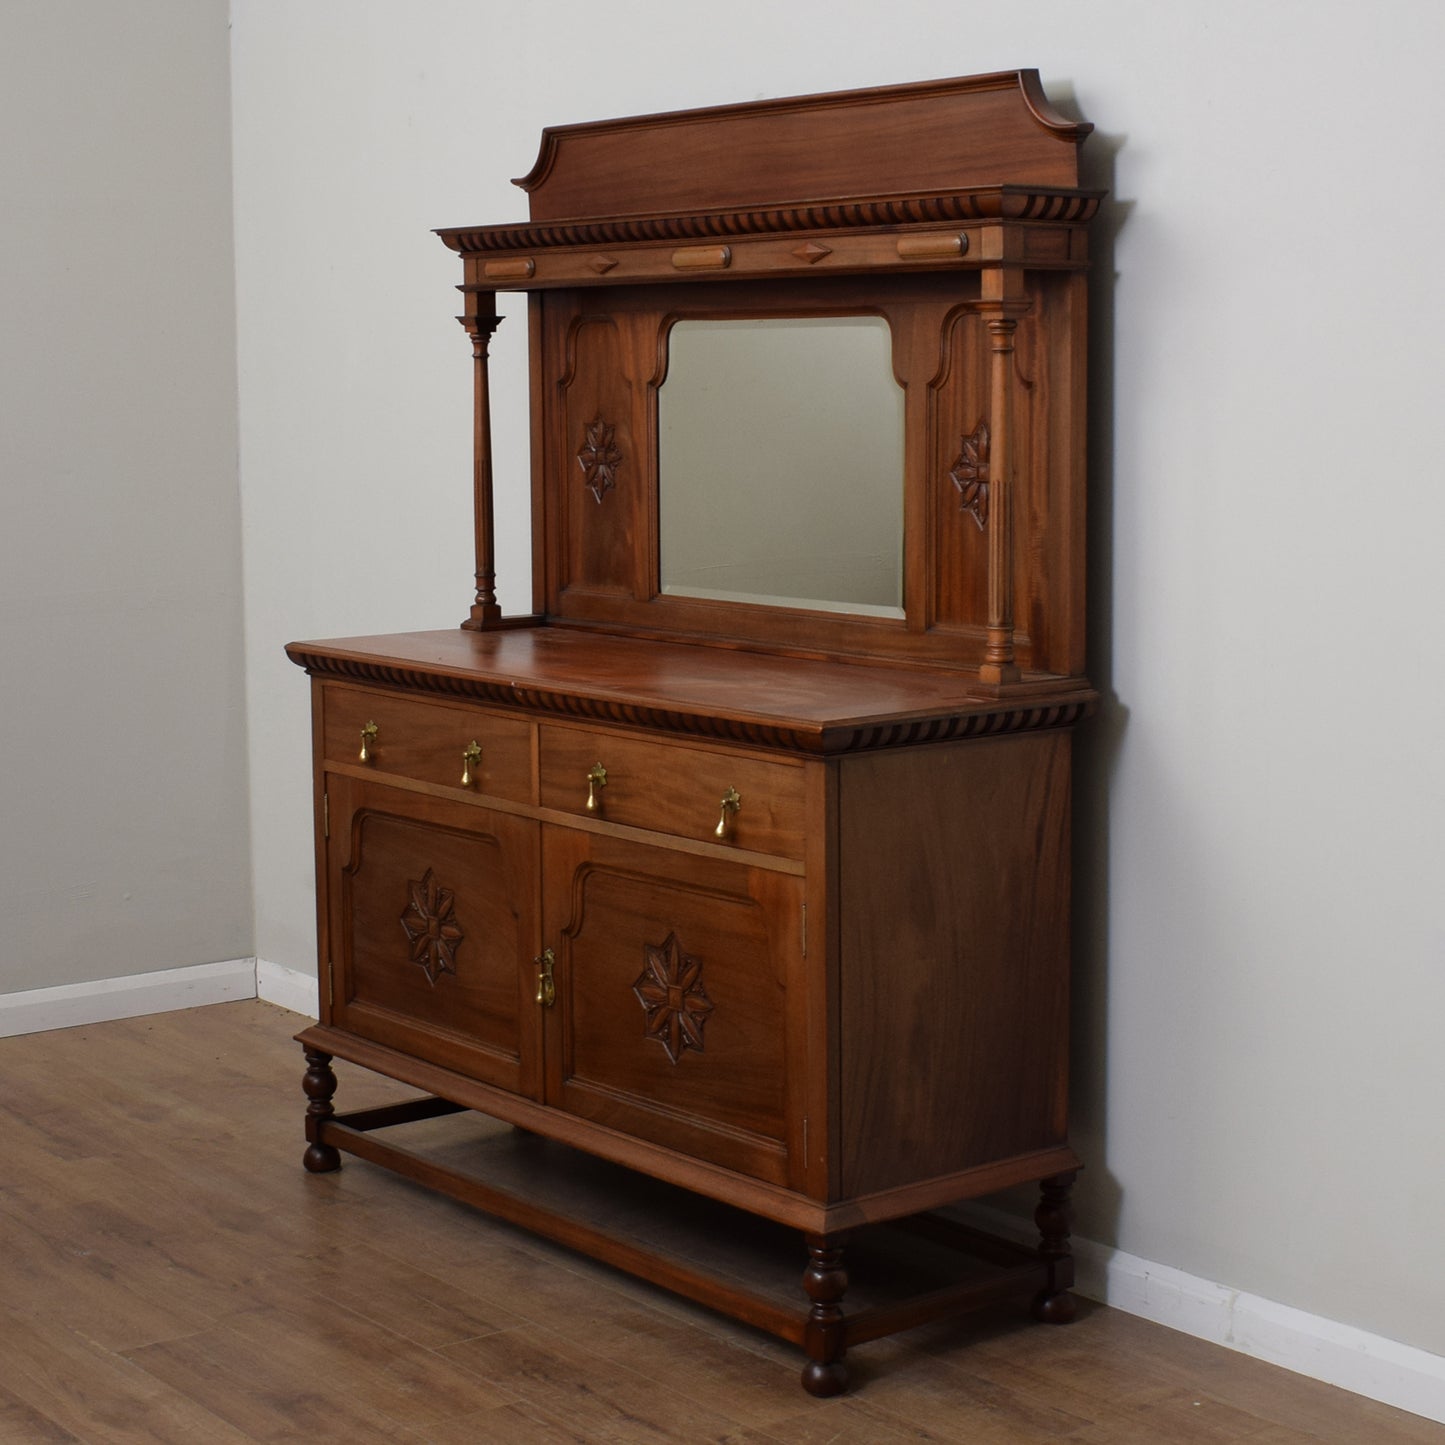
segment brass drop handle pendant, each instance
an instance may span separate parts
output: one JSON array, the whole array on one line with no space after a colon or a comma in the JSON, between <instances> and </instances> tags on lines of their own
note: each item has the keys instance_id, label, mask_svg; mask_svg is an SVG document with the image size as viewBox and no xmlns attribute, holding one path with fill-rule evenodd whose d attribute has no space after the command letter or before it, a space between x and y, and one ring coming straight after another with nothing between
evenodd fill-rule
<instances>
[{"instance_id":1,"label":"brass drop handle pendant","mask_svg":"<svg viewBox=\"0 0 1445 1445\"><path fill-rule=\"evenodd\" d=\"M368 764L373 761L374 755L372 750L379 731L378 726L374 721L370 721L360 729L361 743L359 754L359 761L364 764Z\"/></svg>"},{"instance_id":2,"label":"brass drop handle pendant","mask_svg":"<svg viewBox=\"0 0 1445 1445\"><path fill-rule=\"evenodd\" d=\"M463 788L474 786L477 780L476 776L482 757L482 748L478 741L473 739L463 752L463 768L460 784Z\"/></svg>"},{"instance_id":3,"label":"brass drop handle pendant","mask_svg":"<svg viewBox=\"0 0 1445 1445\"><path fill-rule=\"evenodd\" d=\"M586 802L586 811L593 814L601 812L600 789L607 787L607 773L605 768L599 761L587 774L588 794Z\"/></svg>"},{"instance_id":4,"label":"brass drop handle pendant","mask_svg":"<svg viewBox=\"0 0 1445 1445\"><path fill-rule=\"evenodd\" d=\"M538 957L533 960L539 971L536 1001L544 1007L549 1008L555 1004L556 991L553 973L555 958L554 951L548 948Z\"/></svg>"},{"instance_id":5,"label":"brass drop handle pendant","mask_svg":"<svg viewBox=\"0 0 1445 1445\"><path fill-rule=\"evenodd\" d=\"M737 813L740 811L741 797L735 788L730 786L720 802L720 814L714 836L720 840L726 840L731 834Z\"/></svg>"}]
</instances>

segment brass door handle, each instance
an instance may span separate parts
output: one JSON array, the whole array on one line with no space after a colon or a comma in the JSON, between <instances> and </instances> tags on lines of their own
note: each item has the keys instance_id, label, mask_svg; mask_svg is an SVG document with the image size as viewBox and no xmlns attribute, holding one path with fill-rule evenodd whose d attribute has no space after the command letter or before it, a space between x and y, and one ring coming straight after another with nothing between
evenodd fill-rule
<instances>
[{"instance_id":1,"label":"brass door handle","mask_svg":"<svg viewBox=\"0 0 1445 1445\"><path fill-rule=\"evenodd\" d=\"M587 774L588 794L586 802L586 810L590 813L600 813L601 807L600 789L607 787L607 771L600 761Z\"/></svg>"},{"instance_id":2,"label":"brass door handle","mask_svg":"<svg viewBox=\"0 0 1445 1445\"><path fill-rule=\"evenodd\" d=\"M539 970L536 1002L546 1008L552 1007L555 1002L556 992L553 971L556 957L552 949L548 948L538 957L533 960Z\"/></svg>"},{"instance_id":3,"label":"brass door handle","mask_svg":"<svg viewBox=\"0 0 1445 1445\"><path fill-rule=\"evenodd\" d=\"M720 816L713 835L720 840L726 840L730 834L737 814L740 810L741 796L734 787L729 786L720 803Z\"/></svg>"},{"instance_id":4,"label":"brass door handle","mask_svg":"<svg viewBox=\"0 0 1445 1445\"><path fill-rule=\"evenodd\" d=\"M482 748L478 741L473 739L463 752L463 768L460 783L461 787L472 787L477 780L476 773L479 769L482 756Z\"/></svg>"},{"instance_id":5,"label":"brass door handle","mask_svg":"<svg viewBox=\"0 0 1445 1445\"><path fill-rule=\"evenodd\" d=\"M372 749L379 731L378 726L374 721L370 721L360 729L361 743L359 754L359 761L364 764L372 763L374 756Z\"/></svg>"}]
</instances>

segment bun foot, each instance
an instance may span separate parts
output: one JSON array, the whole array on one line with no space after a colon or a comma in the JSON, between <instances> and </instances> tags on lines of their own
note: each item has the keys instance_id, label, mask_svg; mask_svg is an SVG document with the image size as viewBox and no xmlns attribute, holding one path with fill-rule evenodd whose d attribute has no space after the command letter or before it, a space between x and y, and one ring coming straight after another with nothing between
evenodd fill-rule
<instances>
[{"instance_id":1,"label":"bun foot","mask_svg":"<svg viewBox=\"0 0 1445 1445\"><path fill-rule=\"evenodd\" d=\"M1071 1323L1076 1317L1076 1302L1072 1293L1065 1291L1051 1294L1046 1291L1042 1291L1032 1300L1031 1311L1034 1318L1042 1323L1061 1325Z\"/></svg>"},{"instance_id":2,"label":"bun foot","mask_svg":"<svg viewBox=\"0 0 1445 1445\"><path fill-rule=\"evenodd\" d=\"M841 1362L823 1363L810 1360L803 1368L801 1382L806 1392L815 1397L826 1398L842 1394L847 1388L847 1369Z\"/></svg>"},{"instance_id":3,"label":"bun foot","mask_svg":"<svg viewBox=\"0 0 1445 1445\"><path fill-rule=\"evenodd\" d=\"M333 1146L312 1142L303 1153L303 1166L307 1172L316 1173L330 1172L340 1168L340 1152Z\"/></svg>"}]
</instances>

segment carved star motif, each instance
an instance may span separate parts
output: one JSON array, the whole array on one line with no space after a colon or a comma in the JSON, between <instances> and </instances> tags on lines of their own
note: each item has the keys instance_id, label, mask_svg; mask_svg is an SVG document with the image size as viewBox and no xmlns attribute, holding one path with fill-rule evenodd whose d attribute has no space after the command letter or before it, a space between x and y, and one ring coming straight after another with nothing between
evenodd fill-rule
<instances>
[{"instance_id":1,"label":"carved star motif","mask_svg":"<svg viewBox=\"0 0 1445 1445\"><path fill-rule=\"evenodd\" d=\"M632 988L645 1012L645 1037L655 1039L663 1045L671 1062L676 1065L685 1049L703 1051L703 1028L714 1007L701 982L702 961L684 953L674 933L670 933L660 946L645 946L645 968Z\"/></svg>"},{"instance_id":2,"label":"carved star motif","mask_svg":"<svg viewBox=\"0 0 1445 1445\"><path fill-rule=\"evenodd\" d=\"M961 497L961 510L972 516L980 530L984 530L987 522L989 498L989 435L987 423L981 421L972 433L961 437L960 453L954 462L949 476Z\"/></svg>"},{"instance_id":3,"label":"carved star motif","mask_svg":"<svg viewBox=\"0 0 1445 1445\"><path fill-rule=\"evenodd\" d=\"M421 880L409 881L410 900L399 921L411 946L410 959L424 971L430 984L434 987L440 974L456 974L455 949L465 936L456 922L454 913L455 897L453 892L437 884L432 870L428 869Z\"/></svg>"},{"instance_id":4,"label":"carved star motif","mask_svg":"<svg viewBox=\"0 0 1445 1445\"><path fill-rule=\"evenodd\" d=\"M585 442L577 454L577 459L584 472L585 483L599 504L605 494L616 485L617 470L623 459L622 451L614 443L615 427L599 418L585 425Z\"/></svg>"}]
</instances>

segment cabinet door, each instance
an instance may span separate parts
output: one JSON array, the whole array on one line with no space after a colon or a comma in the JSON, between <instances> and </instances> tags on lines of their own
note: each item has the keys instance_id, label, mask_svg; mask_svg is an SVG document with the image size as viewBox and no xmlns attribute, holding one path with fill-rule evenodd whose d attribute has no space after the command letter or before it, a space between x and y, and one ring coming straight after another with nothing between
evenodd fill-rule
<instances>
[{"instance_id":1,"label":"cabinet door","mask_svg":"<svg viewBox=\"0 0 1445 1445\"><path fill-rule=\"evenodd\" d=\"M333 775L329 776L328 894L334 987L331 1021L338 1027L509 1090L535 1096L539 1093L540 1031L535 983L538 824L473 805Z\"/></svg>"},{"instance_id":2,"label":"cabinet door","mask_svg":"<svg viewBox=\"0 0 1445 1445\"><path fill-rule=\"evenodd\" d=\"M792 1183L790 1159L803 1157L795 1136L802 1126L790 1104L790 1064L803 1078L801 1024L790 1024L790 1003L802 1000L802 879L785 873L551 826L544 828L544 942L554 950L557 1000L547 1017L547 1101L568 1112L711 1162L781 1184Z\"/></svg>"}]
</instances>

